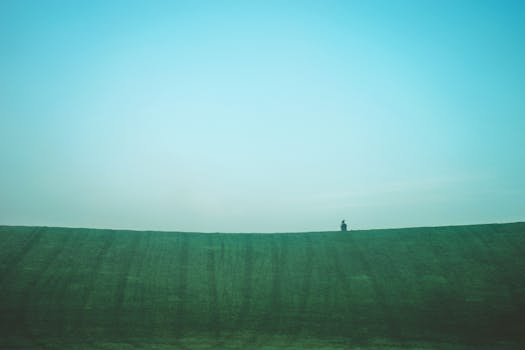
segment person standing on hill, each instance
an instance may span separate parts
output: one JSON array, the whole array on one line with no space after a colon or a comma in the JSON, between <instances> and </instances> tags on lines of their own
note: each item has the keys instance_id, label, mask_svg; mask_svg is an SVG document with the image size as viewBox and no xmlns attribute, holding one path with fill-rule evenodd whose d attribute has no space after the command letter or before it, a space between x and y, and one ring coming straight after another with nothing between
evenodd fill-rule
<instances>
[{"instance_id":1,"label":"person standing on hill","mask_svg":"<svg viewBox=\"0 0 525 350\"><path fill-rule=\"evenodd\" d=\"M342 220L340 228L341 228L341 231L347 231L347 223L346 225L345 220Z\"/></svg>"}]
</instances>

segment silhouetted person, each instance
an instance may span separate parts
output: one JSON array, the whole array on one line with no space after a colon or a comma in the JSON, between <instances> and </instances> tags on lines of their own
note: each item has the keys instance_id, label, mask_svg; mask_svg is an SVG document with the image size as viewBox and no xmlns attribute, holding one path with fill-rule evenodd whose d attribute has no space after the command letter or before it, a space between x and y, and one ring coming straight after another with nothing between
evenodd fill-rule
<instances>
[{"instance_id":1,"label":"silhouetted person","mask_svg":"<svg viewBox=\"0 0 525 350\"><path fill-rule=\"evenodd\" d=\"M341 226L341 231L347 231L347 223L346 225L345 220L342 220L341 224L340 228Z\"/></svg>"}]
</instances>

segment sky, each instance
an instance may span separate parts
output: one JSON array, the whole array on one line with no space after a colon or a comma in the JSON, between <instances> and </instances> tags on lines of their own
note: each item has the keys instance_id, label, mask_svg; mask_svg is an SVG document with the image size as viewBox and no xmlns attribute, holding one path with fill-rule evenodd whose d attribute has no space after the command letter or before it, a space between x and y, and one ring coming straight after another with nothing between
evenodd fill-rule
<instances>
[{"instance_id":1,"label":"sky","mask_svg":"<svg viewBox=\"0 0 525 350\"><path fill-rule=\"evenodd\" d=\"M271 1L95 1L0 1L0 224L213 232L286 232L338 230L341 219L346 219L350 229L451 225L525 221L525 1Z\"/></svg>"}]
</instances>

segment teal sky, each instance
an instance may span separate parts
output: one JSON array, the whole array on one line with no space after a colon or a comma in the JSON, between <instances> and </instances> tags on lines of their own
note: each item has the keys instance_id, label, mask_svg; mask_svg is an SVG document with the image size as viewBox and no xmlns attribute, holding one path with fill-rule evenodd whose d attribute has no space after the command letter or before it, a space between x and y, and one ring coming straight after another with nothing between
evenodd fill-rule
<instances>
[{"instance_id":1,"label":"teal sky","mask_svg":"<svg viewBox=\"0 0 525 350\"><path fill-rule=\"evenodd\" d=\"M525 3L521 1L13 1L1 0L0 9L0 224L232 232L272 232L334 230L346 218L352 228L371 228L525 221Z\"/></svg>"}]
</instances>

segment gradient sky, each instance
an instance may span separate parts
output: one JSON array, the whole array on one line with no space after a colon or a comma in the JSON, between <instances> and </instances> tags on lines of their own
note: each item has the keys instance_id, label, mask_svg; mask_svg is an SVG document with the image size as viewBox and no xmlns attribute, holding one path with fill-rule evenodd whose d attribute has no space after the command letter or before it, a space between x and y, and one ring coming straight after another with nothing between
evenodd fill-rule
<instances>
[{"instance_id":1,"label":"gradient sky","mask_svg":"<svg viewBox=\"0 0 525 350\"><path fill-rule=\"evenodd\" d=\"M271 232L335 230L344 217L352 229L524 221L525 213L525 1L141 1L0 1L0 224L229 232Z\"/></svg>"}]
</instances>

